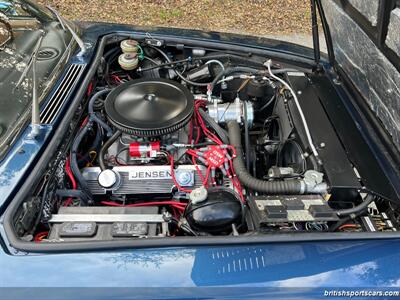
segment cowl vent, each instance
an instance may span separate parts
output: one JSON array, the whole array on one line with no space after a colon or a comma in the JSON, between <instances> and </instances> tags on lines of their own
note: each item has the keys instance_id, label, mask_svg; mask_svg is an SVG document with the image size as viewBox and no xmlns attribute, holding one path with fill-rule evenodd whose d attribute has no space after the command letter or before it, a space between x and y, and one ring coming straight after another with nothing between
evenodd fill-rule
<instances>
[{"instance_id":1,"label":"cowl vent","mask_svg":"<svg viewBox=\"0 0 400 300\"><path fill-rule=\"evenodd\" d=\"M56 58L59 54L59 51L54 48L46 47L47 48L42 48L38 51L37 56L37 60L41 61L48 60Z\"/></svg>"}]
</instances>

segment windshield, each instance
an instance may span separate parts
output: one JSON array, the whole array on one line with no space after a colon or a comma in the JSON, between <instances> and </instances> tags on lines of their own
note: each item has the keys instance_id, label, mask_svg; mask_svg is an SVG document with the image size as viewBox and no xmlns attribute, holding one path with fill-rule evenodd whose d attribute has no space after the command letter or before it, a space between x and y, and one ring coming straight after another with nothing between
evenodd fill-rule
<instances>
[{"instance_id":1,"label":"windshield","mask_svg":"<svg viewBox=\"0 0 400 300\"><path fill-rule=\"evenodd\" d=\"M0 1L0 81L2 85L2 91L0 97L0 159L20 128L29 121L32 96L32 71L27 72L20 85L16 86L31 57L39 37L43 35L36 63L37 93L40 101L46 93L52 81L60 71L60 62L65 61L65 56L71 40L71 34L63 30L57 20L48 9L28 1ZM41 56L41 52L47 54Z\"/></svg>"}]
</instances>

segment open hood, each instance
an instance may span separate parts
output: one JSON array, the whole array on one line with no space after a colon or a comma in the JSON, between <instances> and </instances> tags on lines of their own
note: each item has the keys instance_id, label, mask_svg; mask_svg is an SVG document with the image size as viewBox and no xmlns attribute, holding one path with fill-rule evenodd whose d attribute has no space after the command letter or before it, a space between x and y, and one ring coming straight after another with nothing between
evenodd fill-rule
<instances>
[{"instance_id":1,"label":"open hood","mask_svg":"<svg viewBox=\"0 0 400 300\"><path fill-rule=\"evenodd\" d=\"M391 137L397 149L400 150L400 20L400 1L390 0L379 0L363 1L359 0L339 1L319 1L322 5L332 40L331 59L334 54L335 62L346 74Z\"/></svg>"}]
</instances>

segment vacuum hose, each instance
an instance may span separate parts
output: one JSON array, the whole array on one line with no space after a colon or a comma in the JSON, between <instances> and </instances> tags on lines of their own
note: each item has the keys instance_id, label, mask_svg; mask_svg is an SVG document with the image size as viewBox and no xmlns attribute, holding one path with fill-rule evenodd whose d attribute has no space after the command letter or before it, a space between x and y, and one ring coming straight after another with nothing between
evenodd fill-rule
<instances>
[{"instance_id":1,"label":"vacuum hose","mask_svg":"<svg viewBox=\"0 0 400 300\"><path fill-rule=\"evenodd\" d=\"M238 123L234 121L231 121L227 123L230 143L236 150L236 158L233 159L233 165L236 173L241 183L251 189L257 191L269 194L298 194L302 193L301 182L296 179L284 181L267 181L258 179L249 174L246 168L244 161L242 149L241 136L240 128Z\"/></svg>"}]
</instances>

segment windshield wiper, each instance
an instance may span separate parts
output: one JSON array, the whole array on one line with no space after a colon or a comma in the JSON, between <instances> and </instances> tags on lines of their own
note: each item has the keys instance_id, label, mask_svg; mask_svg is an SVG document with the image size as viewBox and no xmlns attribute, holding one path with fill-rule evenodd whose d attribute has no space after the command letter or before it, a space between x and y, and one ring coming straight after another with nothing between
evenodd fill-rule
<instances>
[{"instance_id":1,"label":"windshield wiper","mask_svg":"<svg viewBox=\"0 0 400 300\"><path fill-rule=\"evenodd\" d=\"M35 45L32 53L27 64L20 77L17 83L15 88L18 88L27 76L28 72L32 69L32 118L31 125L32 127L30 135L31 138L34 138L39 135L40 131L40 117L39 104L37 92L37 85L36 66L36 62L37 54L40 48L43 39L45 34L44 30L40 30L41 34Z\"/></svg>"},{"instance_id":2,"label":"windshield wiper","mask_svg":"<svg viewBox=\"0 0 400 300\"><path fill-rule=\"evenodd\" d=\"M87 49L84 43L80 37L78 35L71 27L68 23L64 21L58 11L53 8L49 6L46 6L54 15L57 19L64 31L68 30L71 34L74 39L80 48L81 50L79 54L77 55L83 55L87 50Z\"/></svg>"}]
</instances>

